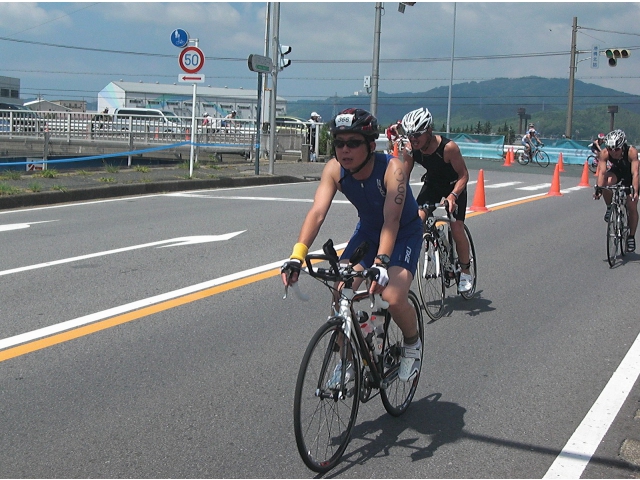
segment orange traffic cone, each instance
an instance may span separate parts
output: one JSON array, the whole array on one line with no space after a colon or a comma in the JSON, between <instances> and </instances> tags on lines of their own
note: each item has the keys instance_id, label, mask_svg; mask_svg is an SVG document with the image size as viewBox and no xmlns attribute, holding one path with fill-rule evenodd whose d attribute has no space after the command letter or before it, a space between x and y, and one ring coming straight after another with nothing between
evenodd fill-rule
<instances>
[{"instance_id":1,"label":"orange traffic cone","mask_svg":"<svg viewBox=\"0 0 640 480\"><path fill-rule=\"evenodd\" d=\"M578 186L583 187L588 187L590 186L589 181L589 172L588 161L585 161L583 168L581 180Z\"/></svg>"},{"instance_id":2,"label":"orange traffic cone","mask_svg":"<svg viewBox=\"0 0 640 480\"><path fill-rule=\"evenodd\" d=\"M505 161L503 165L501 166L505 166L508 167L512 165L511 157L512 151L512 150L513 149L509 148L506 153L505 157Z\"/></svg>"},{"instance_id":3,"label":"orange traffic cone","mask_svg":"<svg viewBox=\"0 0 640 480\"><path fill-rule=\"evenodd\" d=\"M398 158L399 153L398 150L398 143L396 142L394 142L393 151L393 157Z\"/></svg>"},{"instance_id":4,"label":"orange traffic cone","mask_svg":"<svg viewBox=\"0 0 640 480\"><path fill-rule=\"evenodd\" d=\"M559 164L556 164L556 166L554 172L554 176L553 178L551 187L547 195L550 196L560 196L564 195L560 192L560 177Z\"/></svg>"},{"instance_id":5,"label":"orange traffic cone","mask_svg":"<svg viewBox=\"0 0 640 480\"><path fill-rule=\"evenodd\" d=\"M479 171L478 179L475 191L473 202L469 209L474 212L488 212L489 210L486 206L485 201L484 178L484 174L482 168Z\"/></svg>"},{"instance_id":6,"label":"orange traffic cone","mask_svg":"<svg viewBox=\"0 0 640 480\"><path fill-rule=\"evenodd\" d=\"M563 155L561 151L559 154L558 160L559 170L561 172L565 172L563 164Z\"/></svg>"}]
</instances>

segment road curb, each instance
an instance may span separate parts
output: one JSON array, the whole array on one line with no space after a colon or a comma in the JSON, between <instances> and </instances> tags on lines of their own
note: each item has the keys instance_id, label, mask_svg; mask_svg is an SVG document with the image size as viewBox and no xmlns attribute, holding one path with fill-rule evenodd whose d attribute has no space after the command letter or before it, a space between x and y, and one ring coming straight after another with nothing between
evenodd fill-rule
<instances>
[{"instance_id":1,"label":"road curb","mask_svg":"<svg viewBox=\"0 0 640 480\"><path fill-rule=\"evenodd\" d=\"M0 196L0 210L18 208L110 198L118 197L204 189L237 187L302 182L306 180L297 177L287 176L248 176L246 177L224 177L213 179L191 179L129 184L88 187L63 191L52 191Z\"/></svg>"}]
</instances>

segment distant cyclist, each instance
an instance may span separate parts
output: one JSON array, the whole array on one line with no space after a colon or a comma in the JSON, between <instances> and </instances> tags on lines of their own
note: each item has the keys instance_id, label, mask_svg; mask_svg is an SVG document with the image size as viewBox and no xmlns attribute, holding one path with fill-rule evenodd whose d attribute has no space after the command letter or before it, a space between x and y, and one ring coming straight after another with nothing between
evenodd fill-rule
<instances>
[{"instance_id":1,"label":"distant cyclist","mask_svg":"<svg viewBox=\"0 0 640 480\"><path fill-rule=\"evenodd\" d=\"M529 159L532 159L531 153L536 146L544 146L544 145L539 138L533 123L530 123L528 127L528 131L522 138L522 144L524 145L525 153Z\"/></svg>"},{"instance_id":2,"label":"distant cyclist","mask_svg":"<svg viewBox=\"0 0 640 480\"><path fill-rule=\"evenodd\" d=\"M621 181L626 186L633 186L633 191L632 195L627 196L626 205L629 217L629 235L627 241L627 251L632 252L636 250L635 235L638 223L638 203L639 171L638 152L636 148L627 144L625 132L619 129L610 132L605 138L604 148L599 155L598 162L610 162L612 166L609 170L603 168L598 170L595 198L597 199L602 195L607 207L604 219L608 223L611 213L612 191L597 187L612 186Z\"/></svg>"},{"instance_id":3,"label":"distant cyclist","mask_svg":"<svg viewBox=\"0 0 640 480\"><path fill-rule=\"evenodd\" d=\"M388 148L389 154L393 152L395 142L400 139L404 133L402 126L402 120L397 120L397 122L389 126L386 130L386 135L388 139Z\"/></svg>"},{"instance_id":4,"label":"distant cyclist","mask_svg":"<svg viewBox=\"0 0 640 480\"><path fill-rule=\"evenodd\" d=\"M601 151L605 148L606 148L604 144L605 142L605 134L603 133L599 133L597 138L588 146L594 155L598 156Z\"/></svg>"}]
</instances>

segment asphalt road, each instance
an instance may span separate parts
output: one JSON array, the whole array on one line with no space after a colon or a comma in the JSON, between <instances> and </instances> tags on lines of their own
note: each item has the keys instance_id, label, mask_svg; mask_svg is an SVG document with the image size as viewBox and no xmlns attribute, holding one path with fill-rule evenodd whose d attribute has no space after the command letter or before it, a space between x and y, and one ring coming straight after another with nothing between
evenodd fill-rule
<instances>
[{"instance_id":1,"label":"asphalt road","mask_svg":"<svg viewBox=\"0 0 640 480\"><path fill-rule=\"evenodd\" d=\"M0 477L181 477L248 478L313 477L298 457L292 427L293 392L298 367L308 340L326 317L328 294L307 278L302 287L312 298L307 304L292 297L285 300L276 267L288 256L314 192L315 182L180 192L0 211L3 248L0 318L0 419L4 434L0 440ZM413 404L402 418L390 418L377 398L362 406L352 440L342 463L328 475L351 478L543 478L586 417L598 426L608 419L589 415L640 333L635 302L640 254L628 255L616 269L606 263L604 204L591 200L592 188L577 188L581 170L574 168L562 175L563 196L546 197L554 171L533 166L509 168L482 163L487 214L470 214L467 222L476 243L479 276L477 297L467 302L449 290L444 318L427 325L423 377ZM635 413L639 391L632 371L630 392L591 455L584 455L583 478L632 478L638 474L623 448L625 440L640 439ZM355 224L354 207L336 200L313 250L329 237L339 244L348 240ZM472 181L478 178L478 165L470 163Z\"/></svg>"}]
</instances>

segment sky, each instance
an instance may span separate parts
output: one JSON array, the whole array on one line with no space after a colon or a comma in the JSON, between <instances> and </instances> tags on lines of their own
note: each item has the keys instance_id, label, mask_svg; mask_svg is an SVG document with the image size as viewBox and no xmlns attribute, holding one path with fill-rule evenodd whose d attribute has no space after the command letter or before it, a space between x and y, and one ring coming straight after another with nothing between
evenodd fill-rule
<instances>
[{"instance_id":1,"label":"sky","mask_svg":"<svg viewBox=\"0 0 640 480\"><path fill-rule=\"evenodd\" d=\"M267 2L228 3L224 2L161 2L33 3L0 1L0 75L21 78L21 99L28 100L40 96L48 100L79 99L95 102L99 93L111 80L175 84L181 71L178 61L180 49L171 44L170 35L177 27L186 30L205 55L205 86L257 89L257 74L248 70L247 59L250 54L264 55ZM399 13L398 2L384 2L380 30L379 93L422 92L454 83L534 76L569 79L573 16L578 18L576 79L640 96L640 32L640 3L578 2L419 2ZM305 99L318 100L364 92L364 76L371 76L375 31L375 2L280 2L279 43L292 46L291 65L278 74L277 94L290 101ZM603 50L610 47L630 48L631 56L612 69L601 54L597 70L591 66L591 52L594 44ZM451 50L455 51L452 77Z\"/></svg>"}]
</instances>

